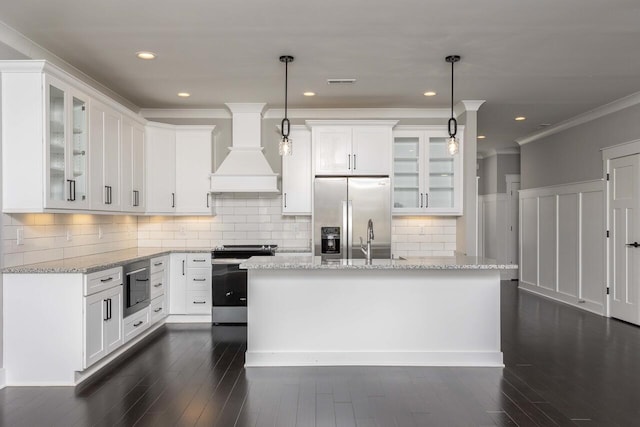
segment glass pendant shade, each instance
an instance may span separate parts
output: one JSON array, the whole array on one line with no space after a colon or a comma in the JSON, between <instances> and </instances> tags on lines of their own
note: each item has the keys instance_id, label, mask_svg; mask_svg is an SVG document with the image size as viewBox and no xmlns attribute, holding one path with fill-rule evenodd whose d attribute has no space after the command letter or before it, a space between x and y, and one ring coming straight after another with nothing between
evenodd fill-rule
<instances>
[{"instance_id":1,"label":"glass pendant shade","mask_svg":"<svg viewBox=\"0 0 640 427\"><path fill-rule=\"evenodd\" d=\"M282 156L287 155L291 155L292 153L292 140L285 136L283 136L279 143L279 154Z\"/></svg>"},{"instance_id":2,"label":"glass pendant shade","mask_svg":"<svg viewBox=\"0 0 640 427\"><path fill-rule=\"evenodd\" d=\"M449 154L453 156L454 155L458 153L459 148L459 144L457 138L454 136L450 136L447 141L447 149Z\"/></svg>"}]
</instances>

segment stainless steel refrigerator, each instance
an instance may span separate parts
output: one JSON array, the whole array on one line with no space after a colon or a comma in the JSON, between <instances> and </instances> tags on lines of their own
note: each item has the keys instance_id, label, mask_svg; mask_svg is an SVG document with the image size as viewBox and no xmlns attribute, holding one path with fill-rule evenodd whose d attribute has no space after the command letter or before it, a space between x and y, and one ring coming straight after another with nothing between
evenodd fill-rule
<instances>
[{"instance_id":1,"label":"stainless steel refrigerator","mask_svg":"<svg viewBox=\"0 0 640 427\"><path fill-rule=\"evenodd\" d=\"M360 259L366 257L361 250L360 237L366 247L368 232L368 221L372 221L374 238L371 240L372 258L391 258L391 194L390 179L386 177L316 177L314 181L314 210L313 219L314 241L314 255L321 256L325 259Z\"/></svg>"}]
</instances>

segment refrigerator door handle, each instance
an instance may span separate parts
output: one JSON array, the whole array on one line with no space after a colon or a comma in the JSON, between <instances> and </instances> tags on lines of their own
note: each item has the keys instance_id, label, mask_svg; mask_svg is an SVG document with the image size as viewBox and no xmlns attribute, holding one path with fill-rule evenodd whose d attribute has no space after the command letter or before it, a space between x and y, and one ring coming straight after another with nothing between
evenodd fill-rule
<instances>
[{"instance_id":1,"label":"refrigerator door handle","mask_svg":"<svg viewBox=\"0 0 640 427\"><path fill-rule=\"evenodd\" d=\"M347 250L349 246L348 239L348 207L347 202L345 199L342 203L342 221L341 255L342 259L347 259Z\"/></svg>"},{"instance_id":2,"label":"refrigerator door handle","mask_svg":"<svg viewBox=\"0 0 640 427\"><path fill-rule=\"evenodd\" d=\"M348 201L347 212L348 210L347 217L348 240L347 245L348 243L348 258L351 259L353 258L353 205L351 200Z\"/></svg>"}]
</instances>

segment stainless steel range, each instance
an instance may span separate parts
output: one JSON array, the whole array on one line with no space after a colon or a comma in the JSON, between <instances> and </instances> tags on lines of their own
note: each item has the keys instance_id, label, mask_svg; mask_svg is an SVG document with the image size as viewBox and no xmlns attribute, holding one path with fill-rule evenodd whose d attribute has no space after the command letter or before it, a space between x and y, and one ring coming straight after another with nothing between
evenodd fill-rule
<instances>
[{"instance_id":1,"label":"stainless steel range","mask_svg":"<svg viewBox=\"0 0 640 427\"><path fill-rule=\"evenodd\" d=\"M212 323L217 324L225 324L229 323L242 324L247 324L247 271L238 269L241 263L252 256L274 256L277 245L226 245L216 248L212 252Z\"/></svg>"}]
</instances>

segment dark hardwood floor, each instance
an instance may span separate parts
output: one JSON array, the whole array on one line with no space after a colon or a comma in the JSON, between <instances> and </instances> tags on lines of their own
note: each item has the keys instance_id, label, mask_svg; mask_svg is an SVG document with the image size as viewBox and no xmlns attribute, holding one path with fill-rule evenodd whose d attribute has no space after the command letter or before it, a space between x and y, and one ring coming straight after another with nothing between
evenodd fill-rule
<instances>
[{"instance_id":1,"label":"dark hardwood floor","mask_svg":"<svg viewBox=\"0 0 640 427\"><path fill-rule=\"evenodd\" d=\"M503 346L506 368L319 367L315 368L243 368L246 330L242 327L212 327L205 325L171 325L136 352L82 390L60 387L43 388L9 387L0 391L0 424L4 426L256 426L414 427L419 426L640 426L640 328L614 320L608 319L518 291L515 282L503 282L502 304Z\"/></svg>"}]
</instances>

